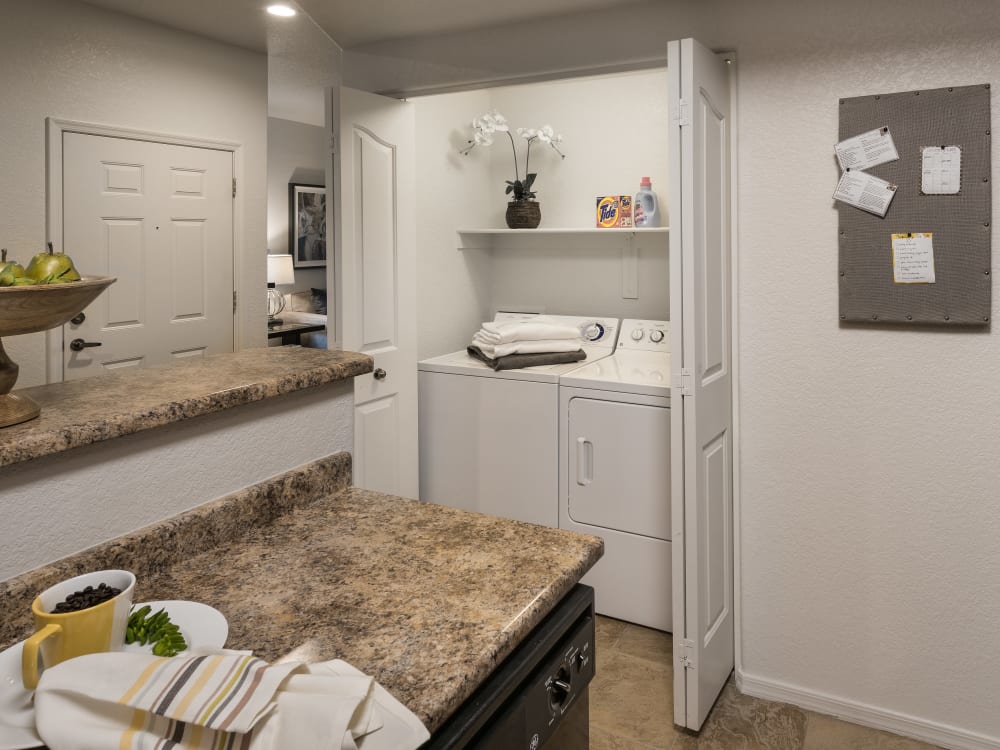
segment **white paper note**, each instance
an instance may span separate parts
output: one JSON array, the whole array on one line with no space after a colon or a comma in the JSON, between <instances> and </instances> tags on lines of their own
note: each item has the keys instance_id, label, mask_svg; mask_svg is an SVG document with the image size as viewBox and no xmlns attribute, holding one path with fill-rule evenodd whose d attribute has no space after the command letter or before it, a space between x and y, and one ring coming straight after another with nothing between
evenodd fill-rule
<instances>
[{"instance_id":1,"label":"white paper note","mask_svg":"<svg viewBox=\"0 0 1000 750\"><path fill-rule=\"evenodd\" d=\"M943 194L956 194L960 191L961 183L961 148L957 146L945 146L943 147L926 147L922 149L922 180L921 189L923 193L928 195Z\"/></svg>"},{"instance_id":2,"label":"white paper note","mask_svg":"<svg viewBox=\"0 0 1000 750\"><path fill-rule=\"evenodd\" d=\"M864 170L874 166L900 159L888 127L882 127L853 137L836 144L835 151L842 170Z\"/></svg>"},{"instance_id":3,"label":"white paper note","mask_svg":"<svg viewBox=\"0 0 1000 750\"><path fill-rule=\"evenodd\" d=\"M879 216L884 217L895 194L896 186L886 181L863 172L856 172L852 170L844 172L833 196L834 199L843 202Z\"/></svg>"},{"instance_id":4,"label":"white paper note","mask_svg":"<svg viewBox=\"0 0 1000 750\"><path fill-rule=\"evenodd\" d=\"M935 275L932 233L909 233L905 234L891 234L894 282L898 284L912 284L935 283Z\"/></svg>"}]
</instances>

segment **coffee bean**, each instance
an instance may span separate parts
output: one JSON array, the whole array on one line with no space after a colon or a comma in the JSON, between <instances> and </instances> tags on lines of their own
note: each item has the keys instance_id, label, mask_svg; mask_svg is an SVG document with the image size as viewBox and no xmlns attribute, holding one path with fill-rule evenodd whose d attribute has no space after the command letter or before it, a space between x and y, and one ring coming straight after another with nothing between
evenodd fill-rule
<instances>
[{"instance_id":1,"label":"coffee bean","mask_svg":"<svg viewBox=\"0 0 1000 750\"><path fill-rule=\"evenodd\" d=\"M91 586L85 587L82 591L78 591L71 594L62 602L58 603L53 611L55 613L65 613L83 610L100 604L113 598L121 593L121 589L101 583L97 587Z\"/></svg>"}]
</instances>

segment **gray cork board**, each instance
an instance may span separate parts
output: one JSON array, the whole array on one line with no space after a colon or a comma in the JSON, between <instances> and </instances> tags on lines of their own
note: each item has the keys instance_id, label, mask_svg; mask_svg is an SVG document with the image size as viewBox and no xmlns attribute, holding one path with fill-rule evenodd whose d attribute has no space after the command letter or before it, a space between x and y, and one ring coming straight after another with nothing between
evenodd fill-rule
<instances>
[{"instance_id":1,"label":"gray cork board","mask_svg":"<svg viewBox=\"0 0 1000 750\"><path fill-rule=\"evenodd\" d=\"M989 84L847 98L840 100L839 141L886 125L891 131L900 159L865 170L898 186L884 219L838 201L839 225L839 320L849 323L958 326L965 325L988 326L991 316L991 270L990 95ZM932 232L936 283L929 284L896 284L893 279L891 234ZM927 146L961 146L960 192L950 195L925 195L921 193L922 149Z\"/></svg>"}]
</instances>

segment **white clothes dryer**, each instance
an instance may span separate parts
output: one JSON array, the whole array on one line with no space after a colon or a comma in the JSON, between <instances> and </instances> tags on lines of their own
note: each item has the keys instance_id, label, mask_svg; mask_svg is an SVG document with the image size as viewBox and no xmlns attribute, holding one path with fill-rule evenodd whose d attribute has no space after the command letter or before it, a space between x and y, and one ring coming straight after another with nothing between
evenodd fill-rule
<instances>
[{"instance_id":1,"label":"white clothes dryer","mask_svg":"<svg viewBox=\"0 0 1000 750\"><path fill-rule=\"evenodd\" d=\"M552 527L559 526L559 477L558 384L560 376L613 354L618 332L618 320L613 318L548 315L544 316L580 328L587 359L578 362L495 371L463 350L418 362L420 500ZM534 317L523 313L497 313L496 321Z\"/></svg>"},{"instance_id":2,"label":"white clothes dryer","mask_svg":"<svg viewBox=\"0 0 1000 750\"><path fill-rule=\"evenodd\" d=\"M560 380L560 527L602 537L605 543L604 555L582 581L594 587L598 613L661 630L672 631L671 568L670 376L669 323L663 321L623 320L615 355L574 370Z\"/></svg>"}]
</instances>

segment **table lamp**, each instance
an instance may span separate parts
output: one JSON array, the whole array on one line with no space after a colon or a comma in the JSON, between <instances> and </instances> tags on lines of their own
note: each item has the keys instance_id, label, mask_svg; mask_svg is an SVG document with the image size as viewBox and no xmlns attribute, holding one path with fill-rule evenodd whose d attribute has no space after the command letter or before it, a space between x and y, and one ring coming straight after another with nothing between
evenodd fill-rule
<instances>
[{"instance_id":1,"label":"table lamp","mask_svg":"<svg viewBox=\"0 0 1000 750\"><path fill-rule=\"evenodd\" d=\"M275 287L279 285L290 285L294 284L293 260L291 254L267 254L267 260L268 328L282 324L282 320L274 317L284 309L284 297Z\"/></svg>"}]
</instances>

